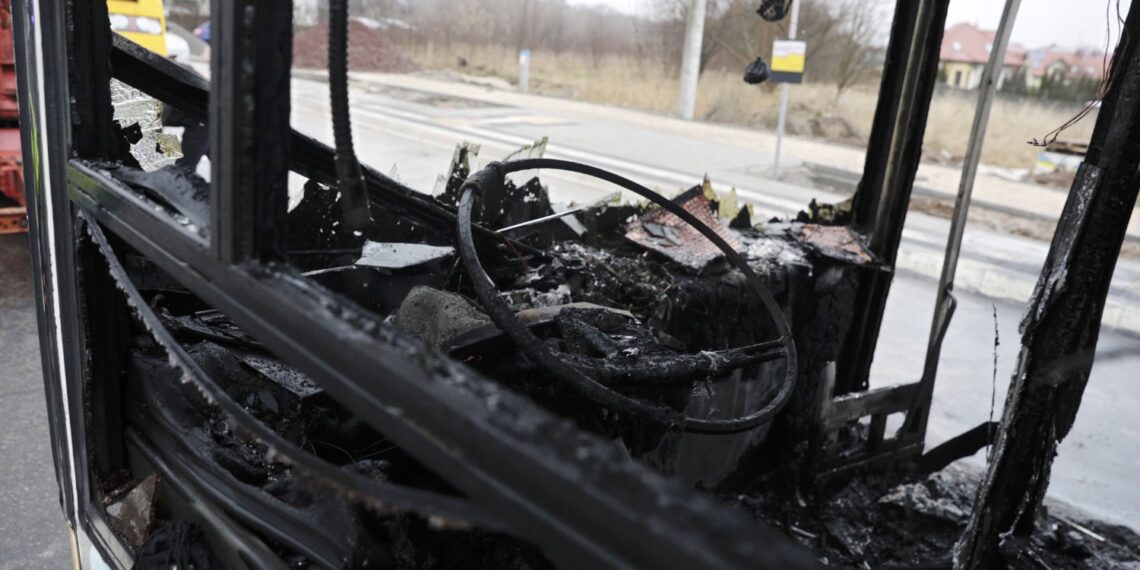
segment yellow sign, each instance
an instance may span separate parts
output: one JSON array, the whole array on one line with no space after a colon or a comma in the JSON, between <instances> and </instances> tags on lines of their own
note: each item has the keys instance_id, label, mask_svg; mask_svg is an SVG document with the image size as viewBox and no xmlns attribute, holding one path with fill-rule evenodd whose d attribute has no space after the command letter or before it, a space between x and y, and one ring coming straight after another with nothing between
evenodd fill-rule
<instances>
[{"instance_id":1,"label":"yellow sign","mask_svg":"<svg viewBox=\"0 0 1140 570\"><path fill-rule=\"evenodd\" d=\"M772 82L795 83L801 83L805 65L806 43L802 41L778 40L774 42L771 69L771 78Z\"/></svg>"},{"instance_id":2,"label":"yellow sign","mask_svg":"<svg viewBox=\"0 0 1140 570\"><path fill-rule=\"evenodd\" d=\"M167 56L165 9L162 0L108 0L108 13L111 29L157 54Z\"/></svg>"}]
</instances>

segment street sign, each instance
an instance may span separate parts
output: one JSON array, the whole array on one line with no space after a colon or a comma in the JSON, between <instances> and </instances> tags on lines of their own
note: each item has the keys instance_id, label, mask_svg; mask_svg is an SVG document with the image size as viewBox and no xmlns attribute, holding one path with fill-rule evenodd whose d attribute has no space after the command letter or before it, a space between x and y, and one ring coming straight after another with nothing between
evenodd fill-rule
<instances>
[{"instance_id":1,"label":"street sign","mask_svg":"<svg viewBox=\"0 0 1140 570\"><path fill-rule=\"evenodd\" d=\"M777 40L774 42L770 81L777 83L802 83L805 64L806 42L791 40Z\"/></svg>"}]
</instances>

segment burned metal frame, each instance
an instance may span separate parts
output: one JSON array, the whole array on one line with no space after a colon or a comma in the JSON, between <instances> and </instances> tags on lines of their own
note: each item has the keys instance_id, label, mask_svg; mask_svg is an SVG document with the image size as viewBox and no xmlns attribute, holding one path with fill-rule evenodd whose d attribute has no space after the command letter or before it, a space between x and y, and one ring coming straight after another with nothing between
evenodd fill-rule
<instances>
[{"instance_id":1,"label":"burned metal frame","mask_svg":"<svg viewBox=\"0 0 1140 570\"><path fill-rule=\"evenodd\" d=\"M58 476L69 521L98 543L102 552L125 566L130 556L101 519L91 487L85 449L86 420L84 387L93 380L84 364L92 348L82 331L91 315L79 300L76 211L80 210L320 384L332 396L504 522L513 534L537 544L556 562L572 567L817 567L814 557L786 538L631 460L613 445L583 431L458 364L425 349L353 303L315 285L274 259L285 200L285 174L291 152L296 169L331 182L331 150L304 139L305 148L287 147L280 128L288 128L288 66L279 53L286 20L270 13L288 10L288 4L264 1L212 2L220 42L215 52L210 128L218 161L213 170L211 224L208 244L107 172L106 113L102 92L113 75L137 87L181 84L170 69L117 49L114 55L95 49L111 36L106 20L75 20L80 1L52 2L17 2L18 44L26 136L34 252L39 291L45 375ZM205 91L200 83L194 96L149 92L170 102L201 110ZM80 54L113 63L86 68L82 84L70 76ZM71 107L68 94L91 92L93 105ZM428 217L448 214L412 200L407 206ZM92 34L76 34L67 26L91 28ZM273 118L275 128L251 128ZM386 185L373 191L399 192Z\"/></svg>"},{"instance_id":2,"label":"burned metal frame","mask_svg":"<svg viewBox=\"0 0 1140 570\"><path fill-rule=\"evenodd\" d=\"M867 272L861 281L855 302L857 326L849 333L839 365L820 388L818 429L823 432L823 446L835 437L835 430L864 417L870 417L865 450L837 461L825 456L819 470L826 477L878 462L898 462L923 452L941 344L956 305L951 289L975 171L974 165L967 167L954 215L922 378L917 382L867 391L870 369L893 276L891 272ZM865 172L854 201L852 226L867 234L873 251L884 259L893 272L920 156L922 139L937 72L941 32L945 25L947 2L898 3L882 90L892 96L880 98L869 144ZM1005 49L1012 26L1011 10L1016 13L1017 1L1007 2L1000 36L986 72L989 91L983 90L974 122L974 134L970 150L976 160L989 111L994 69ZM890 438L885 432L889 414L904 415L902 427Z\"/></svg>"},{"instance_id":3,"label":"burned metal frame","mask_svg":"<svg viewBox=\"0 0 1140 570\"><path fill-rule=\"evenodd\" d=\"M236 0L211 3L212 56L211 74L217 87L209 93L209 124L229 127L211 129L211 248L218 259L234 263L282 256L287 203L290 97L279 94L289 92L292 55L292 2L283 3L278 0ZM250 73L250 64L256 66L256 73Z\"/></svg>"},{"instance_id":4,"label":"burned metal frame","mask_svg":"<svg viewBox=\"0 0 1140 570\"><path fill-rule=\"evenodd\" d=\"M53 455L62 508L69 521L79 516L81 497L87 496L87 482L76 476L85 469L85 450L75 448L81 440L83 414L79 409L69 406L68 401L81 396L78 384L68 383L67 378L78 378L82 368L78 346L81 337L78 332L74 254L68 226L72 210L62 191L53 192L53 188L66 188L62 170L49 168L48 156L67 156L69 151L65 137L69 126L62 120L48 121L46 115L51 109L58 113L69 106L66 93L67 76L59 73L41 74L34 71L43 67L43 37L64 37L66 31L58 4L48 3L41 7L14 2L12 6L22 129L26 134L20 138L27 174L24 187L30 199L27 204L32 265L40 323L41 357Z\"/></svg>"},{"instance_id":5,"label":"burned metal frame","mask_svg":"<svg viewBox=\"0 0 1140 570\"><path fill-rule=\"evenodd\" d=\"M174 106L194 117L205 120L208 116L210 84L203 78L115 34L111 56L114 77L132 85L151 96ZM449 227L455 224L455 214L399 182L366 165L362 165L370 201L384 204L385 208L401 216L403 221L424 227L443 224ZM333 149L293 129L288 135L288 153L290 169L301 176L325 185L335 186L337 182ZM476 237L496 243L504 239L487 229L476 225ZM513 247L524 253L541 256L543 252L525 244L514 242Z\"/></svg>"},{"instance_id":6,"label":"burned metal frame","mask_svg":"<svg viewBox=\"0 0 1140 570\"><path fill-rule=\"evenodd\" d=\"M110 290L108 282L84 274L98 252L83 244L81 216L145 257L297 369L315 379L328 394L449 483L514 536L533 542L557 563L571 567L817 567L813 556L763 525L633 461L626 453L460 364L432 352L352 302L306 279L282 261L288 169L328 186L336 183L333 150L289 129L289 6L267 0L214 1L212 15L216 36L211 83L110 33L105 10L80 1L27 0L14 5L33 256L40 313L42 357L57 476L67 519L118 565L129 566L131 554L102 518L91 473L120 461L113 450L91 454L92 431L106 430L141 449L151 449L155 465L199 505L216 532L234 536L248 531L234 523L232 499L194 487L192 472L154 449L151 435L112 425L116 353L125 340L118 326L94 335L91 330L123 315L114 307L93 307L92 296ZM894 267L937 71L937 56L948 0L897 2L883 83L862 183L854 201L854 228L869 237L872 251ZM207 237L192 232L114 174L121 159L105 86L114 77L209 123L214 152ZM828 362L820 385L808 390L818 416L809 419L823 436L864 417L872 418L865 452L812 465L827 475L922 451L922 438L911 431L889 441L885 433L887 414L911 411L918 385L866 391L866 383L892 275L878 268L859 268L854 324L839 362ZM1089 248L1095 255L1079 256L1080 283L1106 287L1120 213L1102 191L1095 212L1109 221L1085 239L1085 226L1063 227L1056 244ZM373 208L424 226L455 226L456 215L374 170L363 169ZM1096 346L1089 316L1099 317L1099 305L1041 295L1068 313L1033 322L1040 329L1026 340L1038 354L1050 349L1044 330L1079 325L1083 336L1061 335L1070 351ZM1074 410L1036 376L1025 376L1021 389L1045 401L1064 422ZM1113 149L1094 145L1095 169L1137 171ZM1044 489L1012 478L1001 487L1029 492L1028 503ZM1097 129L1100 137L1128 138L1133 130L1116 131ZM485 242L504 239L476 226L474 235ZM1031 462L1047 456L1050 446L1036 442ZM987 529L1012 523L980 521ZM994 513L1008 519L1009 504ZM1129 122L1136 109L1122 109Z\"/></svg>"},{"instance_id":7,"label":"burned metal frame","mask_svg":"<svg viewBox=\"0 0 1140 570\"><path fill-rule=\"evenodd\" d=\"M1023 563L1029 555L1027 544L1049 484L1049 474L1059 445L1072 430L1095 359L1101 324L1112 277L1140 189L1140 6L1131 6L1107 76L1104 94L1086 158L1079 168L1057 226L1045 264L1021 325L1022 344L997 437L991 450L988 472L979 488L975 509L954 554L956 568Z\"/></svg>"},{"instance_id":8,"label":"burned metal frame","mask_svg":"<svg viewBox=\"0 0 1140 570\"><path fill-rule=\"evenodd\" d=\"M869 140L863 176L854 199L852 226L868 235L871 248L889 267L894 268L915 177L921 157L922 142L934 87L937 81L939 53L949 0L897 1L880 94ZM888 272L873 272L862 283L855 304L857 310L855 321L859 325L848 340L838 370L837 395L866 389L872 361L893 274Z\"/></svg>"},{"instance_id":9,"label":"burned metal frame","mask_svg":"<svg viewBox=\"0 0 1140 570\"><path fill-rule=\"evenodd\" d=\"M843 474L881 462L891 462L922 453L925 416L920 420L920 429L902 430L891 436L886 433L888 415L909 412L918 392L914 384L868 390L868 381L892 279L916 172L920 161L927 116L937 78L939 53L949 0L922 0L896 3L883 78L869 142L863 176L853 200L851 228L867 237L871 249L883 262L883 266L861 270L854 301L852 327L848 332L837 364L829 369L815 390L816 432L812 476L825 478ZM863 418L869 418L869 434L862 450L845 450L840 457L829 448L839 429Z\"/></svg>"}]
</instances>

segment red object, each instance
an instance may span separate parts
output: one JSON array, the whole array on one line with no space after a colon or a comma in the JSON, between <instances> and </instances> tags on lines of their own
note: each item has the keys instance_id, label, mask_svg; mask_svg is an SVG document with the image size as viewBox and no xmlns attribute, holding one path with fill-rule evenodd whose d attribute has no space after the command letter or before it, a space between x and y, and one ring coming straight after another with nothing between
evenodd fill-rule
<instances>
[{"instance_id":1,"label":"red object","mask_svg":"<svg viewBox=\"0 0 1140 570\"><path fill-rule=\"evenodd\" d=\"M353 71L370 71L390 73L407 73L419 70L416 63L385 37L385 32L371 28L356 20L350 20L348 30L349 34L348 57L349 68ZM310 69L328 69L328 29L327 25L298 30L294 36L293 53L293 66L297 68Z\"/></svg>"},{"instance_id":2,"label":"red object","mask_svg":"<svg viewBox=\"0 0 1140 570\"><path fill-rule=\"evenodd\" d=\"M945 30L940 51L940 61L960 62L975 64L986 64L989 59L989 53L996 36L996 32L989 30L981 30L971 24L965 23L958 23ZM1017 44L1010 44L1007 49L1003 65L1016 68L1024 64L1028 55L1028 50Z\"/></svg>"},{"instance_id":3,"label":"red object","mask_svg":"<svg viewBox=\"0 0 1140 570\"><path fill-rule=\"evenodd\" d=\"M17 88L10 0L0 0L0 234L27 232L26 204L24 191L19 122L19 109L17 101Z\"/></svg>"}]
</instances>

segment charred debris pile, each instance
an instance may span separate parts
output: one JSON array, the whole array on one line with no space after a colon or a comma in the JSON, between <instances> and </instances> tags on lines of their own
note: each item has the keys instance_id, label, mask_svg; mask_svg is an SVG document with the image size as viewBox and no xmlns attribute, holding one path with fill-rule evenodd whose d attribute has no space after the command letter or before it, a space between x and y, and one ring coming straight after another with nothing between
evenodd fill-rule
<instances>
[{"instance_id":1,"label":"charred debris pile","mask_svg":"<svg viewBox=\"0 0 1140 570\"><path fill-rule=\"evenodd\" d=\"M353 19L348 24L349 45L348 62L352 69L359 71L394 73L407 73L419 70L419 66L386 36L377 23L369 20ZM329 31L326 25L297 30L294 36L293 51L293 62L296 67L307 69L327 69L328 65L327 55L329 42Z\"/></svg>"},{"instance_id":2,"label":"charred debris pile","mask_svg":"<svg viewBox=\"0 0 1140 570\"><path fill-rule=\"evenodd\" d=\"M566 419L565 429L584 429L612 442L623 457L635 459L779 528L829 564L862 567L945 567L969 515L977 476L954 468L940 471L914 454L867 461L884 441L883 428L829 413L827 387L851 320L858 273L885 270L857 235L844 224L847 208L813 206L793 221L763 220L707 180L660 204L616 193L589 204L552 204L545 176L563 165L542 159L544 140L509 157L517 172L495 163L477 169L477 146L460 145L433 198L443 210L458 212L458 229L408 222L375 207L373 223L362 232L349 229L335 189L310 181L289 216L287 262L307 277L419 340L407 349L442 353ZM297 567L551 568L542 551L504 531L493 517L473 507L453 486L329 396L316 384L137 253L90 225L83 246L100 250L117 292L136 318L119 324L134 330L124 382L127 439L155 468L141 481L125 471L106 474L99 493L113 529L146 560L176 559L206 567L220 563L199 526L180 522L194 507L169 490L168 479L238 508L229 536L254 533ZM1109 567L1135 558L1137 541L1129 533L1060 515L1041 517L1030 549L1045 568ZM501 422L525 422L503 397Z\"/></svg>"}]
</instances>

